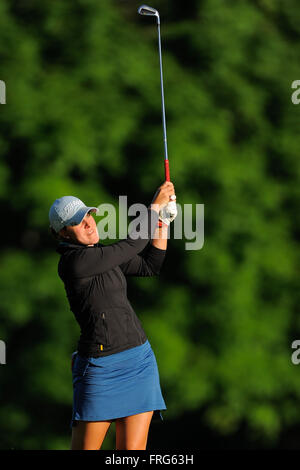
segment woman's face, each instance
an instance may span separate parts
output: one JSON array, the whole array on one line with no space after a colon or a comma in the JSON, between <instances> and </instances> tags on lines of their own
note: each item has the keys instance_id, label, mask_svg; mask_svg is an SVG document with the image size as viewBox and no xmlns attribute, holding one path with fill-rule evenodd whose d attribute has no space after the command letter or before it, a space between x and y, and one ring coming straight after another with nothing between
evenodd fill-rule
<instances>
[{"instance_id":1,"label":"woman's face","mask_svg":"<svg viewBox=\"0 0 300 470\"><path fill-rule=\"evenodd\" d=\"M69 226L65 227L59 232L64 238L68 238L72 241L78 242L86 245L91 246L99 242L99 237L97 227L95 220L91 214L92 213L87 213L83 219L82 219L81 223L75 226Z\"/></svg>"}]
</instances>

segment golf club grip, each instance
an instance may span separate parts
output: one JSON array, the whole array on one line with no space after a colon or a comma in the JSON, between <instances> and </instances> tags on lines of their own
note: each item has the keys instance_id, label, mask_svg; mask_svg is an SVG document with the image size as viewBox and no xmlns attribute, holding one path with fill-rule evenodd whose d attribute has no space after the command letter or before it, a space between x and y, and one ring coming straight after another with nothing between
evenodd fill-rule
<instances>
[{"instance_id":1,"label":"golf club grip","mask_svg":"<svg viewBox=\"0 0 300 470\"><path fill-rule=\"evenodd\" d=\"M164 160L165 164L165 179L166 181L170 181L169 164L169 160L167 159ZM160 219L158 222L158 227L162 228L162 222Z\"/></svg>"},{"instance_id":2,"label":"golf club grip","mask_svg":"<svg viewBox=\"0 0 300 470\"><path fill-rule=\"evenodd\" d=\"M165 164L165 179L166 181L170 181L169 163L169 160L166 159L164 160Z\"/></svg>"}]
</instances>

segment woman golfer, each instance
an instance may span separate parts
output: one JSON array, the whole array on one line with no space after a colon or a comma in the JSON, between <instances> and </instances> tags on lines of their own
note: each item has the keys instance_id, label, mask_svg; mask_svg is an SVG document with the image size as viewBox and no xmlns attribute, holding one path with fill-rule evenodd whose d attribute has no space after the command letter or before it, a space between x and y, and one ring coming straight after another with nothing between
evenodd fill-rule
<instances>
[{"instance_id":1,"label":"woman golfer","mask_svg":"<svg viewBox=\"0 0 300 470\"><path fill-rule=\"evenodd\" d=\"M79 324L81 333L77 349L72 359L73 395L72 432L71 450L93 450L100 449L111 422L116 421L116 450L146 450L149 428L152 416L161 418L160 410L167 409L160 388L159 375L155 355L140 322L127 297L125 276L153 276L159 273L166 253L168 224L175 218L176 213L170 215L166 210L169 201L176 198L172 182L165 182L158 189L151 204L140 219L142 237L133 237L129 234L126 239L106 246L99 243L99 237L95 220L91 213L97 211L97 207L88 207L76 197L66 196L56 200L50 208L49 215L51 231L60 242L56 251L61 255L58 266L58 273L64 284L70 308ZM158 226L159 217L163 221L162 228Z\"/></svg>"}]
</instances>

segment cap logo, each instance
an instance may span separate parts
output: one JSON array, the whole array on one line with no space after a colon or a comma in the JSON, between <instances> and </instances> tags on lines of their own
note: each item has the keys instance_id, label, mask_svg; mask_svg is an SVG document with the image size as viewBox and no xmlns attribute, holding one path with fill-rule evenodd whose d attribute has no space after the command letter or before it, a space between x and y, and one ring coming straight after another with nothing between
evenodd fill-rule
<instances>
[{"instance_id":1,"label":"cap logo","mask_svg":"<svg viewBox=\"0 0 300 470\"><path fill-rule=\"evenodd\" d=\"M74 213L78 208L83 206L84 205L80 202L75 200L73 201L72 201L64 207L63 211L64 213L64 219L66 219L71 218L74 214Z\"/></svg>"}]
</instances>

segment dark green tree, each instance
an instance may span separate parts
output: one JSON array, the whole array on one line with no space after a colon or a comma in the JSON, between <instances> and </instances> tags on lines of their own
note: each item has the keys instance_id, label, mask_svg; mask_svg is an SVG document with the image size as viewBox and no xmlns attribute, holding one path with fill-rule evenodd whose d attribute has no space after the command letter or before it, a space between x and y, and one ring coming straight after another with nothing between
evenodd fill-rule
<instances>
[{"instance_id":1,"label":"dark green tree","mask_svg":"<svg viewBox=\"0 0 300 470\"><path fill-rule=\"evenodd\" d=\"M300 379L297 367L291 361L291 342L300 337L298 309L300 168L298 156L300 107L291 102L291 83L299 77L299 6L296 1L193 0L185 11L180 1L155 2L161 14L164 79L171 178L180 204L205 204L205 241L202 250L185 250L185 240L170 239L165 265L159 278L129 280L129 294L156 354L167 407L164 420L175 420L187 412L201 413L201 422L226 438L246 424L249 439L260 439L263 445L275 446L282 433L299 422ZM2 242L0 254L0 338L7 344L7 365L0 365L0 449L53 449L69 447L72 394L70 356L76 348L79 329L70 311L57 270L58 256L48 230L48 211L54 199L70 193L92 205L108 202L118 205L118 195L127 194L129 204L136 202L148 203L163 180L161 110L156 26L153 20L137 16L138 2L81 0L67 2L2 0L0 7L0 78L7 86L6 105L0 105L0 203L2 218ZM111 436L105 446L113 446Z\"/></svg>"}]
</instances>

